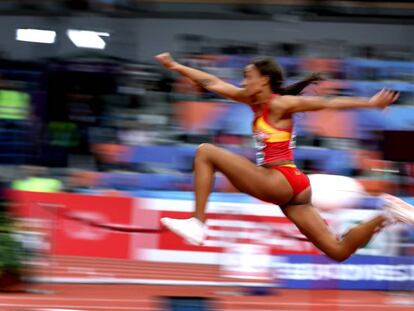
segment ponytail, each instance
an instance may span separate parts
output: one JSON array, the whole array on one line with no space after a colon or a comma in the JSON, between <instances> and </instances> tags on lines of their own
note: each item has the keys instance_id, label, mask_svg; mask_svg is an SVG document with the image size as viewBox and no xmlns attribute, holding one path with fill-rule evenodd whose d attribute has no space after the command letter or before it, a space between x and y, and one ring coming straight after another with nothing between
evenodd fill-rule
<instances>
[{"instance_id":1,"label":"ponytail","mask_svg":"<svg viewBox=\"0 0 414 311\"><path fill-rule=\"evenodd\" d=\"M282 95L297 95L301 93L304 88L311 84L324 80L324 79L320 73L314 73L302 80L286 87L282 87L284 76L283 71L279 64L272 58L267 57L263 58L255 58L251 63L253 65L257 68L261 75L269 77L269 83L271 88L273 92Z\"/></svg>"},{"instance_id":2,"label":"ponytail","mask_svg":"<svg viewBox=\"0 0 414 311\"><path fill-rule=\"evenodd\" d=\"M315 83L325 80L321 74L319 73L313 73L302 80L301 80L288 86L279 88L278 93L282 95L299 95L303 90L303 89L312 84Z\"/></svg>"}]
</instances>

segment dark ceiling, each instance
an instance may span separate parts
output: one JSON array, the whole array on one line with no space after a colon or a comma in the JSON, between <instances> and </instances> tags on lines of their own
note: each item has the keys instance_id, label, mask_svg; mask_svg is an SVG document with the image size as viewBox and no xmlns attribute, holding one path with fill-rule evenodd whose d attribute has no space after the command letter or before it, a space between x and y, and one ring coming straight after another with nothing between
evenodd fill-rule
<instances>
[{"instance_id":1,"label":"dark ceiling","mask_svg":"<svg viewBox=\"0 0 414 311\"><path fill-rule=\"evenodd\" d=\"M139 17L179 18L216 19L263 20L276 20L286 18L296 18L309 21L327 21L387 23L414 23L414 1L368 1L348 1L310 0L258 0L254 1L244 0L229 0L225 1L211 0L155 0L151 1L135 0L27 0L12 1L0 0L0 15L40 15L55 16L78 15L100 15L130 18Z\"/></svg>"}]
</instances>

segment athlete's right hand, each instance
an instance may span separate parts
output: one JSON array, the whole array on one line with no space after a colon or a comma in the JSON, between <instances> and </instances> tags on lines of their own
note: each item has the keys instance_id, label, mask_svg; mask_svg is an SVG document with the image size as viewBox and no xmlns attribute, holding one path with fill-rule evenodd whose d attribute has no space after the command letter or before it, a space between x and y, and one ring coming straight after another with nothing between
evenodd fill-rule
<instances>
[{"instance_id":1,"label":"athlete's right hand","mask_svg":"<svg viewBox=\"0 0 414 311\"><path fill-rule=\"evenodd\" d=\"M175 61L173 59L170 54L171 53L166 52L164 53L162 53L155 56L155 59L159 61L165 68L171 70L175 70L178 65L179 64Z\"/></svg>"},{"instance_id":2,"label":"athlete's right hand","mask_svg":"<svg viewBox=\"0 0 414 311\"><path fill-rule=\"evenodd\" d=\"M383 89L377 93L369 99L369 103L371 107L377 108L384 109L396 101L399 97L399 92L394 91L387 89Z\"/></svg>"}]
</instances>

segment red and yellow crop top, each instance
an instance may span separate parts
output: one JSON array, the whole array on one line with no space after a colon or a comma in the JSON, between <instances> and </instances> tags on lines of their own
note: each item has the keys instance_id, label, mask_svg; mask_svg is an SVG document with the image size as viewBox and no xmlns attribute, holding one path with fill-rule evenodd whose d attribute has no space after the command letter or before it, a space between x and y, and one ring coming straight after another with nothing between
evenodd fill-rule
<instances>
[{"instance_id":1,"label":"red and yellow crop top","mask_svg":"<svg viewBox=\"0 0 414 311\"><path fill-rule=\"evenodd\" d=\"M272 126L268 121L269 107L271 100L278 94L273 94L266 103L264 107L261 115L255 117L253 124L253 135L256 152L256 164L259 165L286 160L293 161L293 154L292 149L295 148L295 136L293 126L283 129Z\"/></svg>"}]
</instances>

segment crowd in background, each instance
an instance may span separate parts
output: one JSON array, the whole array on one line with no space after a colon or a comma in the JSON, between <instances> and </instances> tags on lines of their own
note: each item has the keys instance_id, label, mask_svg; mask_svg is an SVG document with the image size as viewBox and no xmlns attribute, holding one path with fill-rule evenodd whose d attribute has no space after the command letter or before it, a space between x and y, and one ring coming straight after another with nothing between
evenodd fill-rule
<instances>
[{"instance_id":1,"label":"crowd in background","mask_svg":"<svg viewBox=\"0 0 414 311\"><path fill-rule=\"evenodd\" d=\"M120 190L152 189L177 190L191 189L191 168L194 149L201 142L211 142L230 148L254 160L250 132L252 114L248 107L222 99L179 76L175 76L163 71L154 63L131 63L102 57L91 60L65 59L27 64L4 60L0 63L1 83L0 101L1 139L0 160L7 173L10 167L34 166L49 167L49 173L61 180L64 189L105 188ZM327 80L305 90L304 95L337 96L370 96L385 86L401 92L401 98L387 114L379 111L327 112L299 114L295 117L297 130L296 162L304 171L354 176L359 178L374 191L388 190L410 194L412 190L409 185L414 173L410 161L397 158L405 152L399 144L393 154L383 143L385 132L398 135L398 131L413 131L414 63L408 54L384 55L385 48L372 48L348 57L314 57L305 44L280 44L273 46L278 53L273 55L284 68L288 84L312 72L321 72ZM176 56L184 63L207 71L237 85L241 83L243 67L255 56L246 46L233 44L220 46L209 41L194 44L194 38L179 39L187 52ZM23 178L17 174L5 174L9 182ZM230 191L235 190L227 186L217 187L216 191ZM154 173L160 182L153 184Z\"/></svg>"}]
</instances>

